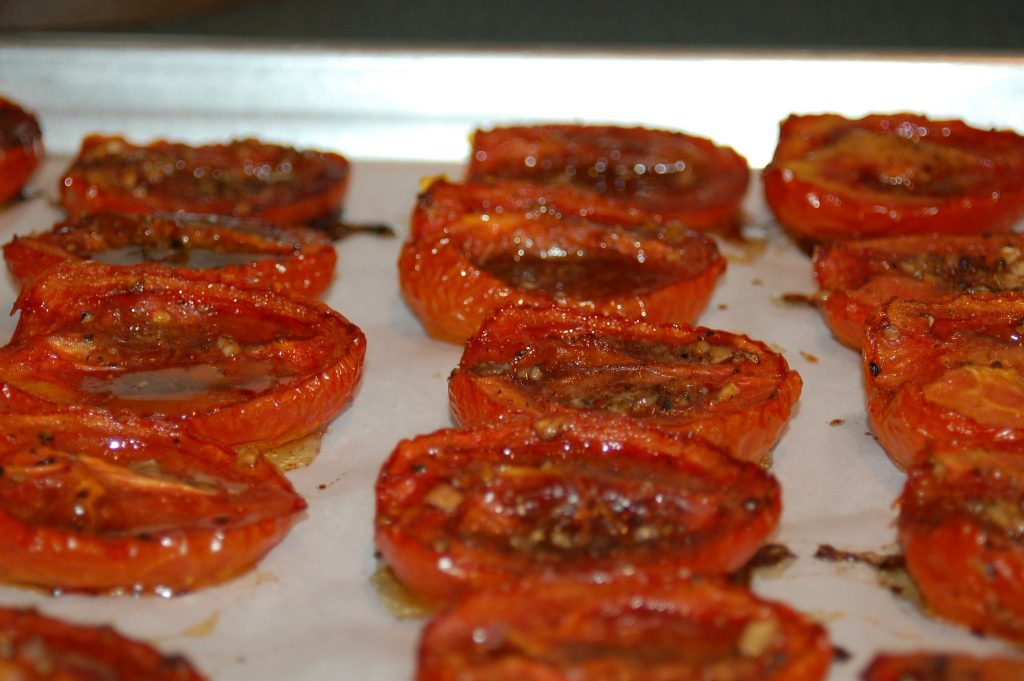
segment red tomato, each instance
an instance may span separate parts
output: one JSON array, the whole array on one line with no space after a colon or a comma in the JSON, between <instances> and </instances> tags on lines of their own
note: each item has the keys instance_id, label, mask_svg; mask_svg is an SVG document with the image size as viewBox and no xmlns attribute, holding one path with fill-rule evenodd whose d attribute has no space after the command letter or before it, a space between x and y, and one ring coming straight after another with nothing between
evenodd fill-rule
<instances>
[{"instance_id":1,"label":"red tomato","mask_svg":"<svg viewBox=\"0 0 1024 681\"><path fill-rule=\"evenodd\" d=\"M443 178L435 178L419 197L411 221L411 238L417 239L440 232L469 213L511 212L532 215L586 219L611 228L622 228L646 238L655 238L671 243L685 243L693 238L691 231L677 222L665 223L655 221L641 211L624 205L597 201L592 193L569 186L535 184L530 182L508 180L485 182L452 183Z\"/></svg>"},{"instance_id":2,"label":"red tomato","mask_svg":"<svg viewBox=\"0 0 1024 681\"><path fill-rule=\"evenodd\" d=\"M856 350L861 346L864 323L878 307L894 297L918 300L927 300L962 292L1024 291L1024 236L1014 234L969 236L931 235L830 243L817 248L814 258L815 275L821 289L827 296L821 306L822 314L838 340Z\"/></svg>"},{"instance_id":3,"label":"red tomato","mask_svg":"<svg viewBox=\"0 0 1024 681\"><path fill-rule=\"evenodd\" d=\"M28 112L12 101L0 97L0 202L6 201L18 195L26 184L44 156L41 128L35 116Z\"/></svg>"},{"instance_id":4,"label":"red tomato","mask_svg":"<svg viewBox=\"0 0 1024 681\"><path fill-rule=\"evenodd\" d=\"M0 656L0 678L22 681L205 681L203 677L183 657L165 656L149 645L126 638L108 626L95 627L66 623L29 610L0 608Z\"/></svg>"},{"instance_id":5,"label":"red tomato","mask_svg":"<svg viewBox=\"0 0 1024 681\"><path fill-rule=\"evenodd\" d=\"M470 181L523 180L549 186L573 186L587 193L590 202L660 222L679 221L691 228L701 229L725 225L735 221L749 182L749 170L746 160L730 148L717 146L710 140L670 131L608 126L562 125L539 125L501 128L475 132L467 176Z\"/></svg>"},{"instance_id":6,"label":"red tomato","mask_svg":"<svg viewBox=\"0 0 1024 681\"><path fill-rule=\"evenodd\" d=\"M1024 460L1019 452L971 450L939 452L911 472L901 498L898 528L908 570L929 609L939 615L981 632L994 634L1024 643Z\"/></svg>"},{"instance_id":7,"label":"red tomato","mask_svg":"<svg viewBox=\"0 0 1024 681\"><path fill-rule=\"evenodd\" d=\"M222 144L194 147L183 144L159 141L143 146L132 144L123 138L94 135L85 138L80 151L61 183L61 203L73 220L84 213L104 211L143 214L161 211L257 218L272 222L306 223L338 212L344 199L349 177L349 162L338 154L289 148L248 139Z\"/></svg>"},{"instance_id":8,"label":"red tomato","mask_svg":"<svg viewBox=\"0 0 1024 681\"><path fill-rule=\"evenodd\" d=\"M668 432L697 434L740 459L753 462L764 461L780 435L801 392L801 377L790 369L784 358L759 342L740 335L698 327L664 325L589 315L557 308L507 308L498 312L467 342L460 364L450 377L449 389L452 412L462 426L476 426L513 418L584 412L602 412L629 416Z\"/></svg>"},{"instance_id":9,"label":"red tomato","mask_svg":"<svg viewBox=\"0 0 1024 681\"><path fill-rule=\"evenodd\" d=\"M1000 294L969 294L927 302L895 299L887 304L867 323L863 351L864 378L870 421L880 442L897 465L906 469L921 461L931 448L992 447L1024 442L1024 349L1019 341L1024 333L1024 294Z\"/></svg>"},{"instance_id":10,"label":"red tomato","mask_svg":"<svg viewBox=\"0 0 1024 681\"><path fill-rule=\"evenodd\" d=\"M459 190L442 181L435 183L419 201L413 218L414 232L404 246L399 262L400 283L406 300L432 337L457 343L466 340L494 310L505 305L554 304L606 314L663 321L692 322L704 308L726 264L712 239L686 230L673 232L671 239L657 238L658 227L637 223L602 222L599 215L580 217L546 209L525 210L519 185L499 186L465 185ZM451 205L454 192L462 193L458 208ZM444 193L444 202L434 202L434 193ZM436 226L439 212L445 222L443 227ZM509 194L508 210L501 196Z\"/></svg>"},{"instance_id":11,"label":"red tomato","mask_svg":"<svg viewBox=\"0 0 1024 681\"><path fill-rule=\"evenodd\" d=\"M336 259L333 244L321 232L297 225L283 227L260 221L177 213L140 216L106 213L88 214L76 221L58 223L50 232L15 238L2 248L8 268L20 284L31 281L45 268L67 260L95 260L113 265L146 265L176 269L181 275L255 288L269 288L278 292L286 290L313 297L322 293L331 282Z\"/></svg>"},{"instance_id":12,"label":"red tomato","mask_svg":"<svg viewBox=\"0 0 1024 681\"><path fill-rule=\"evenodd\" d=\"M778 483L758 466L735 461L698 439L675 438L641 426L630 420L582 415L574 419L559 417L473 430L445 430L401 442L384 465L377 482L376 545L398 578L415 592L433 599L447 599L473 589L511 582L528 575L573 575L598 582L613 574L642 574L652 577L676 578L693 574L723 574L737 570L749 560L777 524L780 512Z\"/></svg>"},{"instance_id":13,"label":"red tomato","mask_svg":"<svg viewBox=\"0 0 1024 681\"><path fill-rule=\"evenodd\" d=\"M823 628L782 605L761 600L743 589L706 582L643 583L636 580L592 584L571 581L511 583L506 590L477 592L435 617L425 629L420 643L417 681L572 681L584 679L626 681L698 681L702 679L728 679L732 681L812 681L826 678L832 651Z\"/></svg>"},{"instance_id":14,"label":"red tomato","mask_svg":"<svg viewBox=\"0 0 1024 681\"><path fill-rule=\"evenodd\" d=\"M138 418L75 409L43 413L4 414L0 442L0 576L3 580L61 590L170 595L218 583L248 569L281 541L306 506L282 475L260 458L250 465L241 463L232 450L179 433L170 433Z\"/></svg>"},{"instance_id":15,"label":"red tomato","mask_svg":"<svg viewBox=\"0 0 1024 681\"><path fill-rule=\"evenodd\" d=\"M1024 138L1011 131L989 131L972 128L958 120L932 120L913 114L874 115L854 120L831 115L791 116L782 123L774 158L762 175L767 201L781 224L799 241L812 242L931 233L978 233L1009 230L1024 212Z\"/></svg>"},{"instance_id":16,"label":"red tomato","mask_svg":"<svg viewBox=\"0 0 1024 681\"><path fill-rule=\"evenodd\" d=\"M36 404L77 405L150 417L236 448L264 451L320 433L351 399L361 374L366 338L356 326L323 304L273 293L184 278L152 269L115 268L95 262L78 262L52 267L22 292L15 306L22 312L10 344L0 350L0 381L8 386L0 396L0 410L28 408Z\"/></svg>"},{"instance_id":17,"label":"red tomato","mask_svg":"<svg viewBox=\"0 0 1024 681\"><path fill-rule=\"evenodd\" d=\"M863 681L1011 681L1024 679L1024 662L1017 659L1001 657L995 658L978 658L963 654L949 653L910 653L906 654L884 654L876 656L862 675Z\"/></svg>"}]
</instances>

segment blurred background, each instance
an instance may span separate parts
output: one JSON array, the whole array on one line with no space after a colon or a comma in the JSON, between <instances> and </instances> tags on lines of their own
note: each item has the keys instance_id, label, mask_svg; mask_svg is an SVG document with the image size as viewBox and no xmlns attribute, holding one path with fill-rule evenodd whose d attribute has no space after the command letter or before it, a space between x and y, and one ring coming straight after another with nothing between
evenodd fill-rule
<instances>
[{"instance_id":1,"label":"blurred background","mask_svg":"<svg viewBox=\"0 0 1024 681\"><path fill-rule=\"evenodd\" d=\"M917 50L953 52L1020 52L1024 47L1024 0L975 0L960 2L902 2L898 0L862 0L858 2L830 2L826 0L729 0L688 2L683 0L621 0L614 2L575 0L417 0L147 0L0 0L0 31L94 31L160 35L215 36L328 42L397 43L426 45L675 47L680 48L782 48L858 50Z\"/></svg>"}]
</instances>

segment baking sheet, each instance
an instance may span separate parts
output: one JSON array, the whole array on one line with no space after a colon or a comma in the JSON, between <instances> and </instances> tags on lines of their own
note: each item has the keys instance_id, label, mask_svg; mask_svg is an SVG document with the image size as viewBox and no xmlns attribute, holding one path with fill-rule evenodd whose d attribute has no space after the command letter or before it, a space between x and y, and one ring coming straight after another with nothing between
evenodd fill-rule
<instances>
[{"instance_id":1,"label":"baking sheet","mask_svg":"<svg viewBox=\"0 0 1024 681\"><path fill-rule=\"evenodd\" d=\"M778 119L791 111L838 110L848 114L904 108L1024 129L1021 59L863 59L832 56L613 55L421 53L92 43L72 44L30 40L0 45L0 88L40 114L52 156L30 186L31 199L0 211L0 239L49 228L61 213L55 208L58 178L82 135L93 130L197 140L245 134L342 150L354 159L354 177L346 215L353 221L388 221L404 233L421 177L445 173L457 177L471 128L501 120L576 119L647 123L705 134L735 146L758 165L771 153ZM309 502L308 516L254 571L227 584L174 599L59 596L0 586L0 605L29 606L76 621L114 624L125 633L187 655L208 677L222 681L275 679L388 681L411 678L420 620L396 620L373 589L372 490L378 467L399 439L449 426L446 377L458 360L461 348L427 339L399 296L395 264L402 240L357 236L340 243L337 274L326 301L364 329L368 344L364 379L353 404L331 425L316 463L289 476ZM810 557L821 542L853 550L894 551L893 508L903 480L867 431L857 355L834 342L813 309L780 303L781 293L813 291L809 260L781 235L762 202L756 181L746 201L747 225L768 240L763 252L723 243L730 265L700 322L774 343L804 378L803 397L774 455L774 471L783 485L784 516L776 538L800 556L788 569L755 580L756 592L786 602L818 619L853 659L833 665L831 680L853 680L874 651L923 649L1010 653L1009 646L924 617L913 604L892 595L867 567L824 563ZM745 72L744 80L773 73L769 83L745 92L739 109L726 91L720 101L697 97L677 110L678 91L664 92L667 73L692 92ZM902 90L889 77L862 101L840 86L861 80L808 82L806 77L831 70L842 74L917 76ZM600 72L609 76L602 87L635 77L630 92L647 99L598 103L588 86ZM518 76L503 87L469 77L487 65ZM941 94L917 86L940 65L945 76ZM510 98L509 88L523 92L524 73L537 78L535 99ZM12 303L15 293L8 277L0 280L0 306ZM1 318L0 339L9 337L15 319ZM440 69L427 93L419 80ZM906 90L919 93L925 103L915 107ZM800 97L785 97L802 78ZM188 74L163 81L169 68Z\"/></svg>"}]
</instances>

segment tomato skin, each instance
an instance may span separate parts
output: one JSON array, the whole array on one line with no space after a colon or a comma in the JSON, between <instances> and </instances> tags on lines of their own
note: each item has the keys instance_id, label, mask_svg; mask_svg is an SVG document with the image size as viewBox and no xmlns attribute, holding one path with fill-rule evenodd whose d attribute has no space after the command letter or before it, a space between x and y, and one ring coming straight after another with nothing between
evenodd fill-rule
<instances>
[{"instance_id":1,"label":"tomato skin","mask_svg":"<svg viewBox=\"0 0 1024 681\"><path fill-rule=\"evenodd\" d=\"M403 247L399 262L400 283L405 300L432 337L461 344L495 309L507 305L556 304L598 313L660 321L692 322L707 304L715 283L726 265L713 241L695 232L675 231L670 239L659 238L660 228L643 223L603 222L607 214L567 215L542 200L540 209L522 211L521 185L465 185L457 189L439 180L420 198L414 216L412 234ZM432 194L444 193L445 201L434 201ZM458 207L452 201L452 193L461 194ZM511 196L506 210L502 194Z\"/></svg>"},{"instance_id":2,"label":"tomato skin","mask_svg":"<svg viewBox=\"0 0 1024 681\"><path fill-rule=\"evenodd\" d=\"M28 609L0 608L0 639L6 643L0 655L0 672L7 678L25 681L51 681L57 679L80 681L204 681L205 677L196 671L184 657L163 655L151 646L125 637L109 626L91 626L71 624Z\"/></svg>"},{"instance_id":3,"label":"tomato skin","mask_svg":"<svg viewBox=\"0 0 1024 681\"><path fill-rule=\"evenodd\" d=\"M862 675L863 681L1007 681L1024 678L1024 663L1017 659L1001 657L981 658L964 654L950 653L931 653L922 652L901 654L880 654L873 659Z\"/></svg>"},{"instance_id":4,"label":"tomato skin","mask_svg":"<svg viewBox=\"0 0 1024 681\"><path fill-rule=\"evenodd\" d=\"M411 218L410 237L416 239L440 233L449 225L468 213L500 210L517 213L548 214L559 217L574 217L590 219L597 223L611 226L622 225L635 230L641 234L670 242L689 238L689 230L681 225L657 223L634 206L595 201L593 194L570 186L552 185L540 185L526 181L506 180L499 181L454 183L441 176L433 179L419 197Z\"/></svg>"},{"instance_id":5,"label":"tomato skin","mask_svg":"<svg viewBox=\"0 0 1024 681\"><path fill-rule=\"evenodd\" d=\"M0 97L0 203L7 201L20 193L45 155L41 129L35 116L23 109L13 101Z\"/></svg>"},{"instance_id":6,"label":"tomato skin","mask_svg":"<svg viewBox=\"0 0 1024 681\"><path fill-rule=\"evenodd\" d=\"M524 580L501 590L481 590L435 616L425 629L420 642L416 681L569 681L576 679L614 679L618 681L688 681L709 678L725 678L743 681L809 681L826 678L832 654L824 629L784 606L759 599L746 590L707 581L644 582L637 580L612 580L601 585L565 580L550 582Z\"/></svg>"},{"instance_id":7,"label":"tomato skin","mask_svg":"<svg viewBox=\"0 0 1024 681\"><path fill-rule=\"evenodd\" d=\"M1008 231L1024 212L1024 183L1019 179L1024 163L1024 138L1011 131L978 130L956 120L931 120L919 115L905 114L873 115L854 120L832 114L791 116L781 123L778 147L762 176L766 200L780 223L796 240L814 243L828 241L930 233L963 234Z\"/></svg>"},{"instance_id":8,"label":"tomato skin","mask_svg":"<svg viewBox=\"0 0 1024 681\"><path fill-rule=\"evenodd\" d=\"M1019 533L1021 508L1024 503L1024 463L1018 450L972 450L940 451L911 471L899 503L898 531L908 570L929 608L937 614L983 633L995 634L1018 642L1024 641L1024 546Z\"/></svg>"},{"instance_id":9,"label":"tomato skin","mask_svg":"<svg viewBox=\"0 0 1024 681\"><path fill-rule=\"evenodd\" d=\"M382 468L377 484L376 544L394 573L414 592L442 602L473 589L505 583L531 575L574 575L585 580L600 580L614 574L643 574L653 578L730 573L745 565L777 524L781 509L778 483L759 467L732 460L721 451L695 438L674 438L625 419L581 415L575 418L555 418L467 430L443 430L400 443Z\"/></svg>"},{"instance_id":10,"label":"tomato skin","mask_svg":"<svg viewBox=\"0 0 1024 681\"><path fill-rule=\"evenodd\" d=\"M623 413L666 432L696 434L744 461L763 462L781 434L803 387L799 374L791 370L784 358L761 343L740 335L699 327L666 325L582 314L576 311L550 308L506 308L499 311L467 343L459 365L448 380L451 410L458 424L470 428L500 421L585 412ZM638 409L591 394L603 390L611 396L640 392ZM699 356L693 360L664 356L669 348L683 349ZM535 366L544 378L533 380L516 374L533 371ZM549 373L557 384L552 392L544 392ZM481 372L474 367L502 367L508 370ZM674 402L669 407L654 406L664 398ZM674 385L686 388L682 396L675 395ZM654 348L655 355L645 356L645 348ZM607 384L595 377L607 377ZM579 398L586 402L576 407Z\"/></svg>"},{"instance_id":11,"label":"tomato skin","mask_svg":"<svg viewBox=\"0 0 1024 681\"><path fill-rule=\"evenodd\" d=\"M1022 372L1024 365L1020 357L1019 328L1024 315L1024 293L968 294L929 301L891 300L866 323L863 351L863 372L869 418L878 440L896 465L905 470L922 461L930 449L1000 447L1024 443Z\"/></svg>"},{"instance_id":12,"label":"tomato skin","mask_svg":"<svg viewBox=\"0 0 1024 681\"><path fill-rule=\"evenodd\" d=\"M263 459L243 464L232 450L137 418L76 408L40 413L4 413L0 447L0 575L5 581L71 591L167 595L189 591L224 581L251 567L282 540L306 506L285 478Z\"/></svg>"},{"instance_id":13,"label":"tomato skin","mask_svg":"<svg viewBox=\"0 0 1024 681\"><path fill-rule=\"evenodd\" d=\"M117 413L134 413L231 446L265 451L319 432L351 401L362 372L366 340L359 328L323 304L295 297L184 278L151 269L115 268L91 261L53 266L22 292L15 306L22 313L10 343L0 350L0 381L8 384L0 397L0 409L27 409L34 405L84 405Z\"/></svg>"},{"instance_id":14,"label":"tomato skin","mask_svg":"<svg viewBox=\"0 0 1024 681\"><path fill-rule=\"evenodd\" d=\"M964 292L972 293L1018 291L1024 290L1024 236L1016 234L998 235L925 235L830 243L819 246L814 254L814 272L820 288L826 296L820 307L822 314L837 340L854 349L860 349L865 322L878 307L893 297L917 300L928 300Z\"/></svg>"},{"instance_id":15,"label":"tomato skin","mask_svg":"<svg viewBox=\"0 0 1024 681\"><path fill-rule=\"evenodd\" d=\"M749 182L749 168L745 159L730 148L718 146L707 139L670 131L610 126L553 124L547 125L504 127L475 132L467 173L469 181L522 180L554 187L568 184L590 195L589 201L612 209L644 214L651 220L661 222L680 222L692 229L704 229L726 225L735 221ZM639 174L634 170L638 165L644 170ZM683 168L672 171L679 163Z\"/></svg>"},{"instance_id":16,"label":"tomato skin","mask_svg":"<svg viewBox=\"0 0 1024 681\"><path fill-rule=\"evenodd\" d=\"M91 212L148 214L154 212L178 212L255 218L277 223L306 223L338 212L346 194L349 178L349 162L340 155L328 152L298 150L249 139L196 147L161 140L140 146L118 136L90 135L84 139L79 154L60 183L61 203L72 220ZM264 169L272 180L260 176Z\"/></svg>"},{"instance_id":17,"label":"tomato skin","mask_svg":"<svg viewBox=\"0 0 1024 681\"><path fill-rule=\"evenodd\" d=\"M26 284L48 267L69 260L117 258L119 253L137 247L144 252L148 249L159 252L165 259L138 263L136 267L172 267L178 275L254 288L268 288L278 292L286 290L311 297L319 296L330 284L336 262L336 253L330 240L320 232L297 225L283 227L260 221L182 214L155 214L140 216L95 212L77 220L58 223L50 232L15 238L2 248L8 268L19 284ZM209 252L211 263L219 256L224 264L189 263L188 259L193 252ZM187 261L180 266L173 263L175 259Z\"/></svg>"}]
</instances>

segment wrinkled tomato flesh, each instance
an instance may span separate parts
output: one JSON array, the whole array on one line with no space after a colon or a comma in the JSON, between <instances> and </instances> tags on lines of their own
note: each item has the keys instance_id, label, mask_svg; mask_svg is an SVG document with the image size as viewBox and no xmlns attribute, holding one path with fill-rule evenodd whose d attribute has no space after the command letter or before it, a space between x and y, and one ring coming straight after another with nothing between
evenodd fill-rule
<instances>
[{"instance_id":1,"label":"wrinkled tomato flesh","mask_svg":"<svg viewBox=\"0 0 1024 681\"><path fill-rule=\"evenodd\" d=\"M166 656L147 644L127 638L108 626L93 626L72 624L43 615L33 610L0 608L0 677L20 681L53 681L57 679L80 681L204 681L205 677L198 673L187 660L179 656Z\"/></svg>"},{"instance_id":2,"label":"wrinkled tomato flesh","mask_svg":"<svg viewBox=\"0 0 1024 681\"><path fill-rule=\"evenodd\" d=\"M863 681L1010 681L1024 678L1024 664L1021 660L1004 657L983 658L954 653L935 653L919 652L900 654L880 654L873 659L862 675Z\"/></svg>"},{"instance_id":3,"label":"wrinkled tomato flesh","mask_svg":"<svg viewBox=\"0 0 1024 681\"><path fill-rule=\"evenodd\" d=\"M500 128L475 132L467 173L469 181L517 180L555 187L569 186L589 195L591 202L659 222L679 222L694 230L722 226L735 222L749 182L749 170L746 160L730 148L719 146L707 139L672 131L610 126L566 125L538 125Z\"/></svg>"},{"instance_id":4,"label":"wrinkled tomato flesh","mask_svg":"<svg viewBox=\"0 0 1024 681\"><path fill-rule=\"evenodd\" d=\"M24 290L15 305L22 313L10 343L0 350L0 381L6 384L0 399L11 410L41 405L76 405L151 418L227 445L265 451L321 432L351 399L362 372L365 342L362 332L342 315L319 303L275 293L180 277L171 271L112 267L94 262L66 263L49 269Z\"/></svg>"},{"instance_id":5,"label":"wrinkled tomato flesh","mask_svg":"<svg viewBox=\"0 0 1024 681\"><path fill-rule=\"evenodd\" d=\"M635 580L616 580L598 585L565 580L545 583L527 580L503 590L487 590L475 593L436 616L425 629L420 642L417 681L571 681L577 679L613 679L621 681L728 679L735 681L813 681L826 678L832 652L823 628L782 605L762 600L745 590L709 582L647 583Z\"/></svg>"},{"instance_id":6,"label":"wrinkled tomato flesh","mask_svg":"<svg viewBox=\"0 0 1024 681\"><path fill-rule=\"evenodd\" d=\"M928 300L959 293L990 293L1024 291L1024 237L1015 234L965 236L943 235L914 236L831 243L818 248L814 257L815 276L825 297L821 305L822 314L836 338L849 347L860 349L864 324L877 308L892 298Z\"/></svg>"},{"instance_id":7,"label":"wrinkled tomato flesh","mask_svg":"<svg viewBox=\"0 0 1024 681\"><path fill-rule=\"evenodd\" d=\"M450 404L457 422L464 426L478 426L497 421L584 412L627 416L668 432L697 434L743 461L763 462L782 432L801 391L802 382L783 357L762 343L740 335L699 327L653 324L551 308L506 308L498 312L466 344L460 363L449 380Z\"/></svg>"},{"instance_id":8,"label":"wrinkled tomato flesh","mask_svg":"<svg viewBox=\"0 0 1024 681\"><path fill-rule=\"evenodd\" d=\"M535 202L532 208L523 206L523 196L516 187L466 185L459 189L439 180L418 201L413 232L403 248L399 263L400 282L405 299L433 338L463 343L495 309L507 305L554 304L605 314L662 321L692 322L704 308L726 264L713 241L695 232L679 230L669 239L657 238L658 228L647 225L597 221L593 215L563 214L555 203ZM434 192L446 195L443 202L432 199ZM459 206L453 206L453 193L460 194ZM507 210L501 195L511 196Z\"/></svg>"},{"instance_id":9,"label":"wrinkled tomato flesh","mask_svg":"<svg viewBox=\"0 0 1024 681\"><path fill-rule=\"evenodd\" d=\"M1024 213L1024 138L1011 131L980 130L957 120L932 120L913 114L871 115L854 121L833 114L791 116L781 124L778 146L762 177L767 202L784 228L802 243L933 233L970 234L1009 230Z\"/></svg>"},{"instance_id":10,"label":"wrinkled tomato flesh","mask_svg":"<svg viewBox=\"0 0 1024 681\"><path fill-rule=\"evenodd\" d=\"M777 524L780 512L779 484L760 467L733 460L717 449L697 439L675 438L621 418L580 416L467 430L445 430L401 442L381 470L377 485L376 545L393 571L414 592L440 601L473 589L505 583L530 575L573 575L594 581L611 574L642 574L652 577L678 578L694 574L726 574L742 568Z\"/></svg>"},{"instance_id":11,"label":"wrinkled tomato flesh","mask_svg":"<svg viewBox=\"0 0 1024 681\"><path fill-rule=\"evenodd\" d=\"M218 583L248 569L281 541L306 505L280 473L264 460L242 464L230 449L180 433L169 433L144 420L77 409L66 409L36 414L4 413L0 439L0 579L57 590L170 595Z\"/></svg>"},{"instance_id":12,"label":"wrinkled tomato flesh","mask_svg":"<svg viewBox=\"0 0 1024 681\"><path fill-rule=\"evenodd\" d=\"M113 212L143 214L178 211L260 219L272 222L305 224L338 212L344 199L349 179L349 163L343 156L328 152L296 149L249 139L202 146L160 141L145 145L134 144L121 137L92 135L84 139L79 153L61 181L61 204L72 219L91 212Z\"/></svg>"},{"instance_id":13,"label":"wrinkled tomato flesh","mask_svg":"<svg viewBox=\"0 0 1024 681\"><path fill-rule=\"evenodd\" d=\"M278 292L285 290L312 297L320 295L331 282L336 261L336 253L330 240L319 231L296 225L284 227L261 221L185 214L154 214L143 216L95 212L73 221L59 223L49 232L14 238L3 249L8 268L19 283L28 283L48 267L69 260L93 260L116 266L145 266L171 268L181 275L253 288L268 288Z\"/></svg>"},{"instance_id":14,"label":"wrinkled tomato flesh","mask_svg":"<svg viewBox=\"0 0 1024 681\"><path fill-rule=\"evenodd\" d=\"M42 160L44 153L41 128L35 116L25 110L15 102L0 97L0 203L10 200L20 193Z\"/></svg>"},{"instance_id":15,"label":"wrinkled tomato flesh","mask_svg":"<svg viewBox=\"0 0 1024 681\"><path fill-rule=\"evenodd\" d=\"M941 616L969 627L974 631L1002 636L1019 643L1024 641L1024 459L1019 448L1015 450L966 450L937 452L923 464L912 470L899 502L899 535L909 572L929 609Z\"/></svg>"},{"instance_id":16,"label":"wrinkled tomato flesh","mask_svg":"<svg viewBox=\"0 0 1024 681\"><path fill-rule=\"evenodd\" d=\"M978 293L922 302L896 299L887 304L867 323L863 351L863 370L870 422L880 442L898 467L908 468L922 461L930 449L968 447L997 447L1024 442L1024 358L1020 340L1024 331L1024 293L983 294Z\"/></svg>"}]
</instances>

